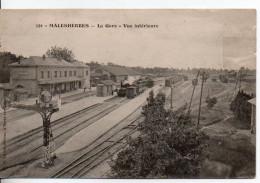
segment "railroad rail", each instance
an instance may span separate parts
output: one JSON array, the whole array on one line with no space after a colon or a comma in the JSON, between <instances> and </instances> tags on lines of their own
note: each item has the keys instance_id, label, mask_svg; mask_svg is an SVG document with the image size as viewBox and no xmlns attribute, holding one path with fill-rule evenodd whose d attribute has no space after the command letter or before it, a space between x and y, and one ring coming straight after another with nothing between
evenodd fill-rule
<instances>
[{"instance_id":1,"label":"railroad rail","mask_svg":"<svg viewBox=\"0 0 260 183\"><path fill-rule=\"evenodd\" d=\"M89 111L103 105L103 103L98 103L80 110L69 115L67 115L52 122L51 125L53 127L54 127L59 124L70 119L74 118L74 117ZM26 133L15 137L7 141L7 149L8 151L8 147L21 142L21 141L26 139L32 136L33 135L37 134L42 131L42 127L38 127ZM103 102L114 102L121 99L114 97L109 99ZM24 144L23 142L22 146ZM123 100L122 102L124 102Z\"/></svg>"},{"instance_id":2,"label":"railroad rail","mask_svg":"<svg viewBox=\"0 0 260 183\"><path fill-rule=\"evenodd\" d=\"M38 113L34 111L23 110L21 109L15 109L7 111L8 121L13 121L26 117L36 114ZM81 93L79 94L73 95L65 97L62 98L62 104L66 104L72 101L76 101L82 99L82 95ZM94 91L93 93L89 93L84 96L87 97L95 95ZM0 113L0 122L2 122L3 117L3 113Z\"/></svg>"},{"instance_id":3,"label":"railroad rail","mask_svg":"<svg viewBox=\"0 0 260 183\"><path fill-rule=\"evenodd\" d=\"M66 139L70 138L70 136L93 123L119 107L124 103L113 104L114 100L112 100L110 105L100 112L98 112L90 117L84 118L86 115L86 111L90 112L93 108L96 110L98 106L102 106L103 105L98 105L91 108L87 108L77 112L58 120L54 121L52 125L55 124L55 125L51 127L55 127L55 135L54 139L56 143L56 147L61 146ZM20 148L24 148L23 144L24 145L34 142L34 147L28 153L28 148L21 153L17 155L11 157L8 159L12 159L8 162L8 166L4 169L11 167L31 161L34 159L38 158L41 153L42 141L41 139L42 137L40 133L42 131L40 127L36 130L33 130L30 135L25 134L20 137L15 138L15 141L12 142L12 144L7 146L8 152L13 152ZM118 98L115 98L116 101L121 101L122 99ZM126 103L128 99L123 99ZM23 155L23 160L20 159ZM0 170L4 170L3 168ZM70 122L73 121L73 123Z\"/></svg>"},{"instance_id":4,"label":"railroad rail","mask_svg":"<svg viewBox=\"0 0 260 183\"><path fill-rule=\"evenodd\" d=\"M123 127L119 128L115 133L108 137L100 143L81 155L71 162L64 167L59 170L52 175L51 174L51 178L79 178L95 167L99 164L101 163L126 146L126 143L122 142L122 140L123 140L134 133L138 130L137 128L139 124L138 121L141 121L142 117L143 116L139 116L139 117ZM113 140L114 137L117 140ZM105 132L108 133L110 132Z\"/></svg>"}]
</instances>

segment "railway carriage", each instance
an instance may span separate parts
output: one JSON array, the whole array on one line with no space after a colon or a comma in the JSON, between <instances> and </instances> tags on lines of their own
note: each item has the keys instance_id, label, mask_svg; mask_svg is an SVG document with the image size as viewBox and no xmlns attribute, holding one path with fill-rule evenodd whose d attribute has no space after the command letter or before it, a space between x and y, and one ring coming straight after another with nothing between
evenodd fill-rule
<instances>
[{"instance_id":1,"label":"railway carriage","mask_svg":"<svg viewBox=\"0 0 260 183\"><path fill-rule=\"evenodd\" d=\"M182 80L182 76L178 75L170 77L165 80L165 86L171 87L171 85L176 83Z\"/></svg>"}]
</instances>

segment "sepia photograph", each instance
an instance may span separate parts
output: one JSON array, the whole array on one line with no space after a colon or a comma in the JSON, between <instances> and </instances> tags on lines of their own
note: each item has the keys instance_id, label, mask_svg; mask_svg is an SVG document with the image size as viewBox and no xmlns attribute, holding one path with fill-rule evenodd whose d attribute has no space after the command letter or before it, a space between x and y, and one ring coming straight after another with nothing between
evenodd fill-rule
<instances>
[{"instance_id":1,"label":"sepia photograph","mask_svg":"<svg viewBox=\"0 0 260 183\"><path fill-rule=\"evenodd\" d=\"M256 9L19 9L0 9L0 178L57 178L134 179L254 179L256 175L256 20Z\"/></svg>"}]
</instances>

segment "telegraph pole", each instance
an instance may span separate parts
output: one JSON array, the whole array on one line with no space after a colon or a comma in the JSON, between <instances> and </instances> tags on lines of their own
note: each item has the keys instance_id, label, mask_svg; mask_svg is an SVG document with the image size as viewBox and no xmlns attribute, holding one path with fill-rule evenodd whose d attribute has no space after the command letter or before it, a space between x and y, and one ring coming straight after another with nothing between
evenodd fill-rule
<instances>
[{"instance_id":1,"label":"telegraph pole","mask_svg":"<svg viewBox=\"0 0 260 183\"><path fill-rule=\"evenodd\" d=\"M198 117L198 121L197 125L199 125L200 120L200 116L201 104L202 99L203 87L204 79L205 71L203 71L202 78L201 90L200 99L199 108Z\"/></svg>"},{"instance_id":2,"label":"telegraph pole","mask_svg":"<svg viewBox=\"0 0 260 183\"><path fill-rule=\"evenodd\" d=\"M175 87L176 86L171 83L171 109L173 109L173 90Z\"/></svg>"},{"instance_id":3,"label":"telegraph pole","mask_svg":"<svg viewBox=\"0 0 260 183\"><path fill-rule=\"evenodd\" d=\"M198 82L198 77L200 72L199 69L195 80L192 81L193 87L194 85L193 89L190 101L188 109L189 112L190 110L190 109L193 97L195 89L196 86Z\"/></svg>"},{"instance_id":4,"label":"telegraph pole","mask_svg":"<svg viewBox=\"0 0 260 183\"><path fill-rule=\"evenodd\" d=\"M173 107L173 95L172 97L173 93L173 89L171 84L171 110Z\"/></svg>"},{"instance_id":5,"label":"telegraph pole","mask_svg":"<svg viewBox=\"0 0 260 183\"><path fill-rule=\"evenodd\" d=\"M242 74L242 70L239 70L239 93L241 89L241 80Z\"/></svg>"}]
</instances>

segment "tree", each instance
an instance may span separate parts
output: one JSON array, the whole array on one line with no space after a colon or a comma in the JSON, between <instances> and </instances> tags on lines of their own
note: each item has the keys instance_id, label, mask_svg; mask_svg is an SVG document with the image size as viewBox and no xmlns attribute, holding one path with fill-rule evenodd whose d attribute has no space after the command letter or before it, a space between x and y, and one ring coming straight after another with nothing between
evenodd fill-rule
<instances>
[{"instance_id":1,"label":"tree","mask_svg":"<svg viewBox=\"0 0 260 183\"><path fill-rule=\"evenodd\" d=\"M75 56L74 56L73 52L65 47L63 48L55 46L53 47L52 47L46 51L46 54L48 57L59 58L69 62L73 61Z\"/></svg>"},{"instance_id":2,"label":"tree","mask_svg":"<svg viewBox=\"0 0 260 183\"><path fill-rule=\"evenodd\" d=\"M183 177L187 178L195 176L199 173L200 167L206 156L204 149L207 145L206 141L208 137L195 126L190 117L189 113L186 112L187 108L186 105L175 111L164 109L165 99L165 94L159 93L155 98L153 92L150 92L149 96L147 99L147 103L143 108L142 114L144 115L144 121L140 125L140 129L141 135L135 139L127 139L128 147L119 153L116 160L113 161L111 167L111 177L114 178L183 178Z\"/></svg>"},{"instance_id":3,"label":"tree","mask_svg":"<svg viewBox=\"0 0 260 183\"><path fill-rule=\"evenodd\" d=\"M21 56L16 56L16 55L9 52L5 52L0 55L0 83L5 83L10 82L10 70L8 65L16 62L20 60L24 59L24 57L20 55Z\"/></svg>"},{"instance_id":4,"label":"tree","mask_svg":"<svg viewBox=\"0 0 260 183\"><path fill-rule=\"evenodd\" d=\"M230 106L230 110L233 112L234 116L236 119L246 123L250 123L251 121L251 109L252 111L251 104L247 101L250 100L252 98L251 96L247 94L242 91L240 92L238 92L238 93L234 100L231 102Z\"/></svg>"},{"instance_id":5,"label":"tree","mask_svg":"<svg viewBox=\"0 0 260 183\"><path fill-rule=\"evenodd\" d=\"M93 61L89 62L91 63L86 63L86 65L90 66L90 70L94 70L95 69L99 66L101 65L97 62Z\"/></svg>"},{"instance_id":6,"label":"tree","mask_svg":"<svg viewBox=\"0 0 260 183\"><path fill-rule=\"evenodd\" d=\"M207 107L210 109L212 109L217 102L217 98L215 97L210 98L209 95L206 99Z\"/></svg>"}]
</instances>

